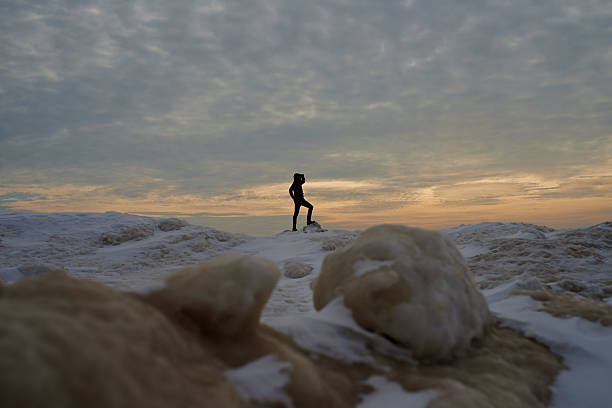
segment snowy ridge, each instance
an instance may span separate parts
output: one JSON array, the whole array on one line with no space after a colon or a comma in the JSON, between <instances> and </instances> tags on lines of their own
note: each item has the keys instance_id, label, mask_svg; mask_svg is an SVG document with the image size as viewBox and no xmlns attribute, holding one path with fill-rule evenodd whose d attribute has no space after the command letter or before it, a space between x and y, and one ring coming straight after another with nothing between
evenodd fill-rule
<instances>
[{"instance_id":1,"label":"snowy ridge","mask_svg":"<svg viewBox=\"0 0 612 408\"><path fill-rule=\"evenodd\" d=\"M72 276L92 278L116 288L143 291L161 284L160 277L179 267L198 263L211 258L252 238L239 234L232 234L205 227L190 225L178 219L158 219L133 215L109 212L105 213L57 213L53 214L19 213L0 215L0 280L12 281L25 275L19 271L33 264L50 264L65 268Z\"/></svg>"}]
</instances>

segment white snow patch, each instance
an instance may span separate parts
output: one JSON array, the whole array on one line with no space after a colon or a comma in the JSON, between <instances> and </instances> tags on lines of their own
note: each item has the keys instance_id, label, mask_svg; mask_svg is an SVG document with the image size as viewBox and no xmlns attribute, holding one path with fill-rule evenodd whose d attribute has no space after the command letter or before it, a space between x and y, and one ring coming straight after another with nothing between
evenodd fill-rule
<instances>
[{"instance_id":1,"label":"white snow patch","mask_svg":"<svg viewBox=\"0 0 612 408\"><path fill-rule=\"evenodd\" d=\"M366 395L361 403L356 407L361 408L378 408L382 407L389 408L403 408L407 407L414 408L424 408L434 399L440 395L440 391L435 389L422 391L414 393L405 391L399 384L388 381L384 376L372 376L365 382L375 388L375 391Z\"/></svg>"},{"instance_id":2,"label":"white snow patch","mask_svg":"<svg viewBox=\"0 0 612 408\"><path fill-rule=\"evenodd\" d=\"M282 388L289 383L290 377L291 363L279 360L277 356L273 355L267 355L236 369L226 370L225 376L237 389L242 397L246 400L254 400L260 403L280 403L287 407L293 407L292 401L288 394Z\"/></svg>"},{"instance_id":3,"label":"white snow patch","mask_svg":"<svg viewBox=\"0 0 612 408\"><path fill-rule=\"evenodd\" d=\"M552 351L562 355L569 369L561 372L553 386L554 397L550 407L566 408L579 407L583 408L608 407L612 398L612 388L609 383L612 376L612 327L605 327L578 317L563 319L557 318L547 313L538 311L542 304L527 296L513 296L490 304L490 309L499 316L506 325L521 330L528 336L533 336L542 342L549 345Z\"/></svg>"},{"instance_id":4,"label":"white snow patch","mask_svg":"<svg viewBox=\"0 0 612 408\"><path fill-rule=\"evenodd\" d=\"M413 362L410 351L404 348L394 345L386 339L363 329L354 321L351 310L345 306L342 298L337 298L320 311L307 313L299 316L288 316L284 318L277 318L267 323L272 327L292 337L298 346L309 351L349 363L366 363L382 370L387 369L377 365L372 355L371 350L384 354L405 362Z\"/></svg>"}]
</instances>

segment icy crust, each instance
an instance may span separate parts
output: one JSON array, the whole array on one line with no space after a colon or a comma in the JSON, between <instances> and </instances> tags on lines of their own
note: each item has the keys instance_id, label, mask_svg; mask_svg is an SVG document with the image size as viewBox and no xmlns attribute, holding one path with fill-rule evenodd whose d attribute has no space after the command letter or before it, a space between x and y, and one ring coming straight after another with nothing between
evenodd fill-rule
<instances>
[{"instance_id":1,"label":"icy crust","mask_svg":"<svg viewBox=\"0 0 612 408\"><path fill-rule=\"evenodd\" d=\"M319 275L313 284L313 296L315 309L321 309L334 299L343 296L345 305L351 310L357 323L365 329L376 332L408 347L417 359L431 360L448 359L455 355L463 354L474 338L481 335L489 316L488 307L461 255L450 238L436 232L396 225L382 225L365 230L351 246L332 253L325 258Z\"/></svg>"},{"instance_id":2,"label":"icy crust","mask_svg":"<svg viewBox=\"0 0 612 408\"><path fill-rule=\"evenodd\" d=\"M456 227L443 231L455 241L466 258L482 289L493 288L503 283L518 279L533 278L549 288L569 295L602 300L612 296L612 279L609 272L612 268L612 222L605 222L595 226L557 231L546 227L521 223L486 223Z\"/></svg>"}]
</instances>

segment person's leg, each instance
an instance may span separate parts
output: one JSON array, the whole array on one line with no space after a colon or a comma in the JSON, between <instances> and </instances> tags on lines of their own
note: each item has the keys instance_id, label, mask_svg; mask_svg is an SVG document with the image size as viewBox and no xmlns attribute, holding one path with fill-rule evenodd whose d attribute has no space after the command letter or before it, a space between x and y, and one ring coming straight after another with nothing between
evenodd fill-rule
<instances>
[{"instance_id":1,"label":"person's leg","mask_svg":"<svg viewBox=\"0 0 612 408\"><path fill-rule=\"evenodd\" d=\"M293 231L297 231L296 224L299 213L299 212L301 205L300 201L296 200L294 200L294 206L293 225Z\"/></svg>"},{"instance_id":2,"label":"person's leg","mask_svg":"<svg viewBox=\"0 0 612 408\"><path fill-rule=\"evenodd\" d=\"M302 201L301 205L308 208L307 221L307 223L308 225L312 223L312 219L313 205L308 202L309 201L303 200Z\"/></svg>"}]
</instances>

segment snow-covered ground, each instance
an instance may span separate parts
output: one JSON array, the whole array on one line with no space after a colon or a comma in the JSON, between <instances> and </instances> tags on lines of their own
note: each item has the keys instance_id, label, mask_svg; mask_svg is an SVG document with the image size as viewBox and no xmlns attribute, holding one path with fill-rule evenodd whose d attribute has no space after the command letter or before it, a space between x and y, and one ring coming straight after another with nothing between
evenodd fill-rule
<instances>
[{"instance_id":1,"label":"snow-covered ground","mask_svg":"<svg viewBox=\"0 0 612 408\"><path fill-rule=\"evenodd\" d=\"M162 285L162 277L172 270L201 262L227 251L264 256L277 262L282 276L263 312L262 319L272 326L296 336L300 346L317 348L326 341L333 342L338 333L320 333L316 339L306 333L291 333L290 318L300 314L314 331L318 321L338 318L339 325L352 326L345 316L314 311L310 284L320 272L323 259L334 250L352 242L360 233L355 231L283 232L272 236L255 238L187 224L177 219L159 219L115 213L70 213L52 214L15 213L0 215L0 280L9 284L26 276L48 270L42 264L65 268L72 276L96 280L118 289L144 292ZM550 289L575 297L612 303L612 222L589 227L555 231L547 227L520 223L486 223L456 227L443 231L456 242L486 297L491 310L507 325L520 330L546 344L563 357L568 369L558 376L551 405L557 407L605 407L612 401L612 388L605 385L612 379L612 328L578 318L559 319L540 310L540 303L526 296L506 297L514 289ZM371 378L372 385L379 391L364 401L363 406L394 406L384 401L399 401L403 393L400 387L379 378ZM234 374L248 390L249 384L242 372ZM426 403L435 393L412 396ZM283 368L274 366L275 373Z\"/></svg>"},{"instance_id":2,"label":"snow-covered ground","mask_svg":"<svg viewBox=\"0 0 612 408\"><path fill-rule=\"evenodd\" d=\"M0 215L0 280L10 281L36 271L32 264L50 264L63 267L73 276L94 279L119 289L138 291L145 291L163 283L160 279L170 271L182 266L195 264L213 257L251 238L244 235L232 234L205 227L188 225L178 219L158 219L111 212L103 213L63 213L49 214L21 213Z\"/></svg>"}]
</instances>

